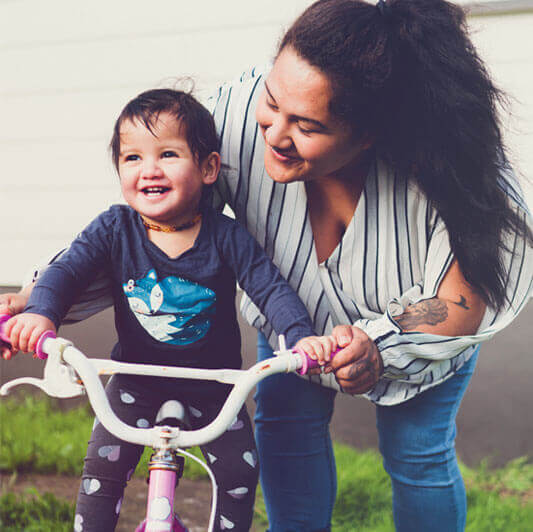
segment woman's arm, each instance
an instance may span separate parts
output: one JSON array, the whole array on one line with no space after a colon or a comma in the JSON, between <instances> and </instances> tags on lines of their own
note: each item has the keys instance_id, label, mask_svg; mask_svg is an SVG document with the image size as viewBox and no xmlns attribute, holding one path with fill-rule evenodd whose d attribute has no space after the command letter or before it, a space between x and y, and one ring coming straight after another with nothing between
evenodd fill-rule
<instances>
[{"instance_id":1,"label":"woman's arm","mask_svg":"<svg viewBox=\"0 0 533 532\"><path fill-rule=\"evenodd\" d=\"M456 260L454 260L438 289L436 297L423 300L408 306L401 315L393 317L395 321L404 332L421 332L444 336L464 336L476 334L486 309L486 305L480 295L474 291L465 279Z\"/></svg>"},{"instance_id":2,"label":"woman's arm","mask_svg":"<svg viewBox=\"0 0 533 532\"><path fill-rule=\"evenodd\" d=\"M454 260L438 289L436 297L422 300L407 306L402 314L393 317L402 332L418 332L450 337L475 335L482 320L486 307L484 301L465 280L458 263ZM361 394L371 390L383 373L384 369L382 357L374 341L361 329L355 326L338 326L333 331L337 344L344 348L331 363L331 367L328 371L334 371L337 380L346 393Z\"/></svg>"},{"instance_id":3,"label":"woman's arm","mask_svg":"<svg viewBox=\"0 0 533 532\"><path fill-rule=\"evenodd\" d=\"M336 356L329 371L334 371L337 381L346 392L354 394L368 393L370 399L380 404L394 404L400 400L411 397L419 391L441 382L463 363L472 352L475 345L488 339L512 322L531 297L533 286L533 249L527 240L515 234L505 235L507 251L502 257L506 273L506 303L499 309L486 306L481 298L464 279L459 266L451 254L446 230L441 222L434 232L428 250L423 281L388 303L385 314L375 319L359 319L354 324L335 327L333 334L343 351ZM532 218L525 214L530 224Z\"/></svg>"}]
</instances>

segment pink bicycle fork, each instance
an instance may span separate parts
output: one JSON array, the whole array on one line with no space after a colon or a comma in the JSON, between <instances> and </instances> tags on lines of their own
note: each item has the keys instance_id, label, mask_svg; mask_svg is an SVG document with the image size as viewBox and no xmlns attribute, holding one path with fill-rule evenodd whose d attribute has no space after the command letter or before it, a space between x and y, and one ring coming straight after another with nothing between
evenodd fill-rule
<instances>
[{"instance_id":1,"label":"pink bicycle fork","mask_svg":"<svg viewBox=\"0 0 533 532\"><path fill-rule=\"evenodd\" d=\"M149 465L149 487L146 520L137 527L136 532L188 532L188 530L173 510L175 489L183 470L183 459L173 449L159 449L152 456Z\"/></svg>"}]
</instances>

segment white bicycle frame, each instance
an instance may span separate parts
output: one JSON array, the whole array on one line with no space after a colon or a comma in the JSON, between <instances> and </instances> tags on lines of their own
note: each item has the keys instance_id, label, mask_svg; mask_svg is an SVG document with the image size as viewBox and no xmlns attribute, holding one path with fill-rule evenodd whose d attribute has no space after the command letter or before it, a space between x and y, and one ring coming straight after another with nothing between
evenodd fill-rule
<instances>
[{"instance_id":1,"label":"white bicycle frame","mask_svg":"<svg viewBox=\"0 0 533 532\"><path fill-rule=\"evenodd\" d=\"M42 379L28 377L16 379L6 383L0 389L0 395L6 395L16 386L23 384L30 384L39 388L52 397L65 398L80 396L86 393L97 418L110 433L125 441L158 449L173 449L198 461L195 457L180 448L201 445L214 440L224 433L234 420L250 392L259 381L273 374L297 371L304 372L314 363L302 352L286 350L284 339L280 336L280 351L275 352L276 356L258 363L246 370L237 370L225 369L213 370L124 363L109 360L89 359L70 342L61 338L47 338L43 340L42 351L48 355ZM112 375L117 373L124 374L193 379L210 380L234 385L217 417L205 427L195 430L184 430L176 427L164 426L155 426L151 428L139 428L130 426L121 421L111 409L99 376L104 375ZM212 508L210 513L209 532L213 529L216 506L216 486L212 472L200 461L207 470L213 484ZM149 520L146 526L146 532L152 530Z\"/></svg>"}]
</instances>

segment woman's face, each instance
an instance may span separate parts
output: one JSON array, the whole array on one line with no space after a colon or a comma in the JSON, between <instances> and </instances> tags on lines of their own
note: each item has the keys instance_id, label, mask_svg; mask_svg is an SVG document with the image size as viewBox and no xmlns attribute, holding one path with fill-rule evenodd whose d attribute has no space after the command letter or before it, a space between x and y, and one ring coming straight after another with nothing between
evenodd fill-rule
<instances>
[{"instance_id":1,"label":"woman's face","mask_svg":"<svg viewBox=\"0 0 533 532\"><path fill-rule=\"evenodd\" d=\"M279 55L265 83L265 88L259 99L256 111L256 119L261 129L265 142L264 164L267 172L274 181L285 183L301 180L305 181L328 177L348 178L357 165L361 155L369 146L355 139L351 128L330 113L329 104L332 93L331 85L326 75L303 59L290 47L286 47Z\"/></svg>"}]
</instances>

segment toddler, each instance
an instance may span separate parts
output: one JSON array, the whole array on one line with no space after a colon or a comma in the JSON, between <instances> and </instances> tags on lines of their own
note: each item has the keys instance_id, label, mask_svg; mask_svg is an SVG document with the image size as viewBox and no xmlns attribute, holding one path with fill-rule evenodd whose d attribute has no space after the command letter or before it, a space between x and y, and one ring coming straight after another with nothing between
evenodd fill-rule
<instances>
[{"instance_id":1,"label":"toddler","mask_svg":"<svg viewBox=\"0 0 533 532\"><path fill-rule=\"evenodd\" d=\"M289 346L314 333L313 326L304 306L257 243L237 222L212 210L205 199L208 186L216 181L220 166L217 135L211 114L188 93L167 89L145 91L126 105L116 122L111 143L112 158L119 175L122 193L128 205L115 205L99 215L37 281L24 313L9 320L6 330L14 346L25 346L32 351L40 334L48 329L56 330L72 304L99 271L107 269L113 281L115 318L118 340L110 357L123 362L206 368L241 368L240 337L235 308L236 280L249 295L279 334L285 334ZM75 531L114 531L125 487L140 458L143 448L115 438L95 419L83 472L75 516ZM150 427L161 404L171 398L187 403L193 428L206 425L217 415L229 390L227 384L125 375L115 375L109 381L105 391L114 411L125 422L136 427ZM249 417L244 406L231 427L218 439L201 447L213 470L219 489L217 528L245 531L250 529L258 472L258 465ZM333 347L330 339L322 337L299 342L323 362Z\"/></svg>"}]
</instances>

